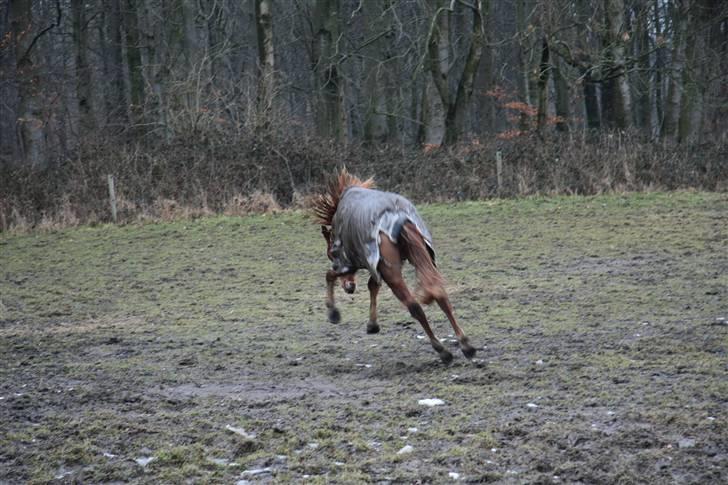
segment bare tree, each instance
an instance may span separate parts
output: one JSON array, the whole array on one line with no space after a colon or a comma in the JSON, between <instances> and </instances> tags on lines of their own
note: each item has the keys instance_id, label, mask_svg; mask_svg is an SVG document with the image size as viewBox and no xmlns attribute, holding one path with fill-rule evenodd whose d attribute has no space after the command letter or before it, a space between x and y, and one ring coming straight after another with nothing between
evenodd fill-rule
<instances>
[{"instance_id":1,"label":"bare tree","mask_svg":"<svg viewBox=\"0 0 728 485\"><path fill-rule=\"evenodd\" d=\"M275 95L275 71L276 67L273 37L273 30L272 9L271 0L255 0L255 10L258 45L259 76L258 93L258 113L261 117L263 123L260 127L268 128L269 119L273 108L273 103Z\"/></svg>"},{"instance_id":2,"label":"bare tree","mask_svg":"<svg viewBox=\"0 0 728 485\"><path fill-rule=\"evenodd\" d=\"M222 132L237 135L252 129L257 134L274 131L325 138L339 143L400 144L454 144L467 138L535 128L543 136L579 128L633 130L685 143L724 136L727 117L725 80L728 75L728 4L720 0L277 0L98 0L85 2L78 0L0 0L0 158L2 165L47 167L51 161L71 157L94 135L117 137L123 142L155 143L191 133Z\"/></svg>"},{"instance_id":3,"label":"bare tree","mask_svg":"<svg viewBox=\"0 0 728 485\"><path fill-rule=\"evenodd\" d=\"M88 59L89 50L88 39L88 19L86 2L82 0L72 0L71 5L73 33L73 39L75 51L75 60L76 94L78 105L80 125L85 132L93 127L93 107L92 84L90 67Z\"/></svg>"},{"instance_id":4,"label":"bare tree","mask_svg":"<svg viewBox=\"0 0 728 485\"><path fill-rule=\"evenodd\" d=\"M482 53L484 37L484 28L483 14L489 10L483 7L483 1L479 0L472 4L451 0L448 7L446 0L433 0L433 16L427 41L427 62L444 110L444 143L449 144L455 143L460 135L459 126L462 122L466 111L466 107L472 94L474 80L477 73ZM454 10L456 5L465 7L471 10L472 16L472 22L469 34L470 41L461 74L457 77L453 71L453 63L450 57L452 49L449 42L449 19Z\"/></svg>"},{"instance_id":5,"label":"bare tree","mask_svg":"<svg viewBox=\"0 0 728 485\"><path fill-rule=\"evenodd\" d=\"M62 14L60 2L55 3L55 14L46 27L41 27L41 23L35 21L32 0L20 0L10 2L9 11L9 41L5 48L14 52L8 56L9 80L17 86L17 103L8 110L10 115L15 117L15 132L6 134L14 138L10 143L13 148L16 163L23 161L35 167L46 167L49 161L46 145L44 106L42 95L43 82L41 67L36 61L36 51L42 38L60 25Z\"/></svg>"},{"instance_id":6,"label":"bare tree","mask_svg":"<svg viewBox=\"0 0 728 485\"><path fill-rule=\"evenodd\" d=\"M627 129L632 125L631 120L632 113L630 88L628 84L625 45L630 36L625 27L625 8L623 0L604 0L605 31L603 37L603 45L606 61L602 66L603 74L602 97L603 117L607 125L622 129Z\"/></svg>"},{"instance_id":7,"label":"bare tree","mask_svg":"<svg viewBox=\"0 0 728 485\"><path fill-rule=\"evenodd\" d=\"M339 0L316 0L313 21L313 68L316 78L316 83L319 100L316 111L317 117L316 126L320 135L340 141L345 141L347 132L343 93L344 87L344 79L340 71L340 62L341 32Z\"/></svg>"}]
</instances>

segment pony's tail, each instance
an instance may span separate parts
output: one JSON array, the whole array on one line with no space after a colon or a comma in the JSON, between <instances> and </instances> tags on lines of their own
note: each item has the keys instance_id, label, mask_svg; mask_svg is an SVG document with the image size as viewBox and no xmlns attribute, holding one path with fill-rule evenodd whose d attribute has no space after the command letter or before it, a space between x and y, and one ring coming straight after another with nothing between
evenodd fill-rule
<instances>
[{"instance_id":1,"label":"pony's tail","mask_svg":"<svg viewBox=\"0 0 728 485\"><path fill-rule=\"evenodd\" d=\"M406 248L407 252L407 257L410 262L415 268L418 281L418 287L416 293L420 301L424 304L428 305L435 299L446 296L443 277L435 265L430 253L425 245L424 238L412 223L407 222L403 226L400 237Z\"/></svg>"}]
</instances>

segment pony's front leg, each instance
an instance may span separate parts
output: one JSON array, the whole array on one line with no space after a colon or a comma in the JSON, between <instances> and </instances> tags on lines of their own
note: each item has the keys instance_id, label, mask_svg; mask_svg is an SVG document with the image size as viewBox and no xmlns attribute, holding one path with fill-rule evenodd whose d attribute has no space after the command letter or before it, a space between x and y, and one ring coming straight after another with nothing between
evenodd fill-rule
<instances>
[{"instance_id":1,"label":"pony's front leg","mask_svg":"<svg viewBox=\"0 0 728 485\"><path fill-rule=\"evenodd\" d=\"M328 319L330 322L335 324L340 322L341 316L340 311L336 308L334 300L334 285L339 275L333 270L328 270L326 274L326 281L327 285L326 294L326 305L328 312Z\"/></svg>"},{"instance_id":2,"label":"pony's front leg","mask_svg":"<svg viewBox=\"0 0 728 485\"><path fill-rule=\"evenodd\" d=\"M377 297L381 284L374 276L370 276L368 283L368 287L370 294L370 308L369 321L366 329L368 334L374 334L379 332L380 328L377 321Z\"/></svg>"}]
</instances>

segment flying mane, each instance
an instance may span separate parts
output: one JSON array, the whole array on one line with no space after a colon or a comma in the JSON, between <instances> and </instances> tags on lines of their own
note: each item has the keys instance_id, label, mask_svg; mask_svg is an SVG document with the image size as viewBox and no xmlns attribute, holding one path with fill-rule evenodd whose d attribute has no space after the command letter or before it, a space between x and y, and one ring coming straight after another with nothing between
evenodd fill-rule
<instances>
[{"instance_id":1,"label":"flying mane","mask_svg":"<svg viewBox=\"0 0 728 485\"><path fill-rule=\"evenodd\" d=\"M324 226L331 226L333 218L335 214L342 194L349 187L354 186L366 188L372 188L375 186L374 179L370 178L363 181L350 173L343 167L339 172L331 177L324 192L314 196L312 204L313 217L315 222Z\"/></svg>"}]
</instances>

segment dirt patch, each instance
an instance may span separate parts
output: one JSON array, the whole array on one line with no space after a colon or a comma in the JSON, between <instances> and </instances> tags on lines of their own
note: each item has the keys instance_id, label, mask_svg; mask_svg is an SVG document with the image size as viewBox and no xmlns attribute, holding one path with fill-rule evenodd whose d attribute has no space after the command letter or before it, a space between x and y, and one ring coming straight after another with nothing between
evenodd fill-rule
<instances>
[{"instance_id":1,"label":"dirt patch","mask_svg":"<svg viewBox=\"0 0 728 485\"><path fill-rule=\"evenodd\" d=\"M325 259L320 233L297 213L241 218L229 217L156 225L86 228L0 239L0 422L0 482L85 482L180 483L188 481L235 482L479 482L554 483L645 482L716 483L728 481L728 311L727 199L722 195L692 193L544 199L424 206L421 211L431 227L458 318L479 352L472 362L463 357L443 315L434 306L426 309L438 333L456 356L451 366L443 366L418 327L388 291L382 291L379 307L381 334L365 334L369 299L364 286L353 296L336 293L343 318L339 325L328 324L323 299ZM427 399L441 399L441 405L424 406Z\"/></svg>"}]
</instances>

